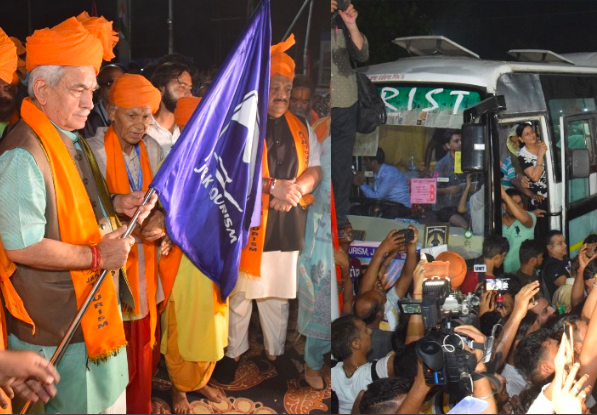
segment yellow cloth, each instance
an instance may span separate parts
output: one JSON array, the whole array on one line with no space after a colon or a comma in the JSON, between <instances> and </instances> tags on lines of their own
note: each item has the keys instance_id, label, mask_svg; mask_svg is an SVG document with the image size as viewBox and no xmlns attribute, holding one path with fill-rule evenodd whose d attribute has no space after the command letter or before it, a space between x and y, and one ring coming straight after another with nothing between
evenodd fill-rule
<instances>
[{"instance_id":1,"label":"yellow cloth","mask_svg":"<svg viewBox=\"0 0 597 415\"><path fill-rule=\"evenodd\" d=\"M13 41L8 37L4 31L0 27L0 79L7 83L13 83L13 75L15 74L17 67L17 49Z\"/></svg>"},{"instance_id":2,"label":"yellow cloth","mask_svg":"<svg viewBox=\"0 0 597 415\"><path fill-rule=\"evenodd\" d=\"M158 111L161 100L161 92L156 88L142 75L128 74L124 74L115 81L110 90L110 101L116 106L122 108L150 107L154 115Z\"/></svg>"},{"instance_id":3,"label":"yellow cloth","mask_svg":"<svg viewBox=\"0 0 597 415\"><path fill-rule=\"evenodd\" d=\"M295 63L293 59L288 54L283 53L295 44L294 34L291 34L287 40L272 46L271 49L270 77L279 74L290 79L291 81L294 79Z\"/></svg>"},{"instance_id":4,"label":"yellow cloth","mask_svg":"<svg viewBox=\"0 0 597 415\"><path fill-rule=\"evenodd\" d=\"M165 321L161 322L167 333L166 338L168 352L165 355L165 360L169 377L176 389L182 392L189 392L201 389L206 386L210 379L216 364L215 361L208 362L190 361L183 359L179 352L178 329L176 310L176 305L173 301L168 303L167 311L165 315Z\"/></svg>"},{"instance_id":5,"label":"yellow cloth","mask_svg":"<svg viewBox=\"0 0 597 415\"><path fill-rule=\"evenodd\" d=\"M228 343L228 306L224 307L223 312L219 313L214 312L213 282L196 268L187 257L183 255L166 310L162 316L162 326L161 353L167 355L171 352L168 346L169 331L168 322L171 317L169 311L173 302L176 316L178 332L177 339L179 354L183 360L193 362L212 362L220 360L224 354L224 349Z\"/></svg>"}]
</instances>

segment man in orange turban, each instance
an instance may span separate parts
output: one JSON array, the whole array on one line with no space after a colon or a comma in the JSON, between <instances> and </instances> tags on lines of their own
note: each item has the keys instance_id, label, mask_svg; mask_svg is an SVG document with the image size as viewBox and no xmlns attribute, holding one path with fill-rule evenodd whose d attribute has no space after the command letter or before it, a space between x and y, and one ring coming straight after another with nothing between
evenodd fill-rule
<instances>
[{"instance_id":1,"label":"man in orange turban","mask_svg":"<svg viewBox=\"0 0 597 415\"><path fill-rule=\"evenodd\" d=\"M17 48L13 41L0 28L0 137L2 137L5 129L10 125L14 125L18 120L18 112L16 109L16 86L18 82L18 76L16 76L17 64Z\"/></svg>"},{"instance_id":2,"label":"man in orange turban","mask_svg":"<svg viewBox=\"0 0 597 415\"><path fill-rule=\"evenodd\" d=\"M0 211L0 260L4 255L14 267L13 275L0 281L7 314L8 349L33 351L51 357L102 269L111 270L81 322L58 367L62 377L56 397L48 401L42 411L52 413L100 413L106 411L121 413L126 410L126 388L128 377L125 334L120 308L120 298L131 299L127 284L120 285L120 268L125 266L135 238L121 238L127 228L119 224L118 215L132 216L143 200L144 192L121 192L110 197L89 146L76 132L83 127L92 107L92 92L96 87L96 74L103 57L110 57L112 32L101 34L110 26L98 20L80 22L74 17L52 28L35 31L27 40L27 67L30 72L28 86L30 98L24 100L21 109L21 120L0 144L0 200L9 200ZM155 205L155 198L142 209L141 222L146 218ZM103 29L91 27L98 22Z\"/></svg>"},{"instance_id":3,"label":"man in orange turban","mask_svg":"<svg viewBox=\"0 0 597 415\"><path fill-rule=\"evenodd\" d=\"M257 300L259 315L264 336L266 356L271 362L284 353L289 311L288 299L296 298L297 286L297 263L299 251L303 248L306 218L306 208L312 199L310 195L319 182L321 177L320 158L320 144L307 122L288 111L295 65L291 57L284 52L294 44L294 35L289 40L271 47L271 65L267 128L262 164L263 184L261 226L252 229L248 244L242 254L238 282L230 298L230 326L226 356L218 366L215 377L226 383L234 379L235 366L241 355L249 349L248 330L252 309L252 299Z\"/></svg>"},{"instance_id":4,"label":"man in orange turban","mask_svg":"<svg viewBox=\"0 0 597 415\"><path fill-rule=\"evenodd\" d=\"M125 74L116 80L110 90L110 103L108 107L108 114L111 121L110 127L99 127L95 136L87 141L97 160L99 168L106 181L110 193L119 194L140 190L147 191L154 174L163 158L163 153L159 144L145 133L152 120L152 115L158 110L161 99L161 93L142 75ZM144 413L153 413L151 406L151 392L153 372L153 350L158 351L155 347L158 318L157 304L165 299L163 290L158 278L158 240L165 235L164 214L156 209L145 223L152 231L146 232L144 227L136 237L137 245L133 246L126 265L126 270L134 301L135 308L123 308L124 327L128 344L127 349L129 365L129 383L127 387L127 413L135 414Z\"/></svg>"}]
</instances>

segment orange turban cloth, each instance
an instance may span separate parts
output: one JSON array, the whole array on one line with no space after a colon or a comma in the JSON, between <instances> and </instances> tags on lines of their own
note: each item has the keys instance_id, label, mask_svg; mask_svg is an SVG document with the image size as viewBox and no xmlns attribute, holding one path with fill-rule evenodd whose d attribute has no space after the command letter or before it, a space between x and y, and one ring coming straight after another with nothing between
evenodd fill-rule
<instances>
[{"instance_id":1,"label":"orange turban cloth","mask_svg":"<svg viewBox=\"0 0 597 415\"><path fill-rule=\"evenodd\" d=\"M181 97L177 102L176 108L174 112L176 123L182 129L187 123L200 102L202 98L190 96L192 97Z\"/></svg>"},{"instance_id":2,"label":"orange turban cloth","mask_svg":"<svg viewBox=\"0 0 597 415\"><path fill-rule=\"evenodd\" d=\"M292 81L294 79L295 63L291 57L284 52L295 44L294 34L291 34L287 40L271 47L271 52L270 77L276 74L279 74L290 79Z\"/></svg>"},{"instance_id":3,"label":"orange turban cloth","mask_svg":"<svg viewBox=\"0 0 597 415\"><path fill-rule=\"evenodd\" d=\"M111 103L120 108L134 108L147 106L151 108L152 114L158 111L161 100L161 92L153 86L143 75L125 74L114 82L110 90L110 99Z\"/></svg>"},{"instance_id":4,"label":"orange turban cloth","mask_svg":"<svg viewBox=\"0 0 597 415\"><path fill-rule=\"evenodd\" d=\"M12 40L10 39L2 29L0 29L0 79L7 83L13 83L13 76L17 68L17 58L16 47Z\"/></svg>"},{"instance_id":5,"label":"orange turban cloth","mask_svg":"<svg viewBox=\"0 0 597 415\"><path fill-rule=\"evenodd\" d=\"M101 40L97 37L100 31L92 29L93 34L79 21L74 16L52 28L47 28L35 31L32 36L27 38L26 47L27 52L26 61L27 70L31 71L38 66L43 65L78 66L93 66L97 75L101 65L102 57L111 55L112 51L105 51L104 48L111 48L106 40L111 36L111 31Z\"/></svg>"},{"instance_id":6,"label":"orange turban cloth","mask_svg":"<svg viewBox=\"0 0 597 415\"><path fill-rule=\"evenodd\" d=\"M20 57L26 53L25 47L19 39L15 37L9 37L14 43L16 47L17 57L17 70L13 76L12 84L16 85L20 82L20 78L26 78L26 67L25 61Z\"/></svg>"},{"instance_id":7,"label":"orange turban cloth","mask_svg":"<svg viewBox=\"0 0 597 415\"><path fill-rule=\"evenodd\" d=\"M112 30L112 23L103 17L91 17L87 12L83 12L75 18L82 23L85 28L102 42L103 50L103 60L110 61L115 57L113 50L119 40L117 32Z\"/></svg>"}]
</instances>

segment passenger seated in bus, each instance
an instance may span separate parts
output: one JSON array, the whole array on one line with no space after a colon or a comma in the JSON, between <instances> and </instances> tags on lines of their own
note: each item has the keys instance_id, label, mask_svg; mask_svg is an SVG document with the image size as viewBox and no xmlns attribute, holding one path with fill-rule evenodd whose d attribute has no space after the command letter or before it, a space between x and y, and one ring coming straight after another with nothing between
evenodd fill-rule
<instances>
[{"instance_id":1,"label":"passenger seated in bus","mask_svg":"<svg viewBox=\"0 0 597 415\"><path fill-rule=\"evenodd\" d=\"M385 154L382 148L378 148L377 153L375 157L364 157L364 162L367 169L374 172L374 183L372 187L364 183L363 177L359 174L354 175L353 180L353 184L359 187L363 193L367 198L376 200L367 202L351 207L351 214L366 216L370 215L371 208L375 205L379 205L381 210L381 217L388 218L405 217L409 217L411 213L410 191L407 178L402 174L398 168L385 164Z\"/></svg>"},{"instance_id":2,"label":"passenger seated in bus","mask_svg":"<svg viewBox=\"0 0 597 415\"><path fill-rule=\"evenodd\" d=\"M547 201L547 179L545 167L545 157L547 150L546 144L538 139L532 125L526 123L522 123L517 126L517 135L522 147L517 158L525 174L529 178L530 184L529 188L533 194L528 207L529 210L541 209L547 211L548 202ZM547 218L543 218L538 221L535 233L536 240L544 236L548 229Z\"/></svg>"},{"instance_id":3,"label":"passenger seated in bus","mask_svg":"<svg viewBox=\"0 0 597 415\"><path fill-rule=\"evenodd\" d=\"M447 130L445 136L445 142L450 152L436 164L434 175L437 177L437 203L434 210L438 212L438 220L442 222L448 222L452 225L464 228L468 227L468 220L459 213L457 208L465 186L465 175L455 173L455 152L461 150L461 132L458 130Z\"/></svg>"}]
</instances>

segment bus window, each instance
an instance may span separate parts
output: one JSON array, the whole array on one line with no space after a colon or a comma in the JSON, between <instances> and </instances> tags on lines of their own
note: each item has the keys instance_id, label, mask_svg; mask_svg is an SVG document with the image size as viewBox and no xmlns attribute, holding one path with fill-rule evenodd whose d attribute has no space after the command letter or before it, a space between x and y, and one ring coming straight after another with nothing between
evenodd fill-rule
<instances>
[{"instance_id":1,"label":"bus window","mask_svg":"<svg viewBox=\"0 0 597 415\"><path fill-rule=\"evenodd\" d=\"M560 117L587 112L592 112L597 110L596 99L597 101L597 78L593 75L582 75L575 76L560 74L555 74L551 75L540 75L541 84L549 112L549 125L552 142L552 147L556 150L554 154L555 172L555 177L558 182L561 180L561 160L558 153L561 146L560 127Z\"/></svg>"},{"instance_id":2,"label":"bus window","mask_svg":"<svg viewBox=\"0 0 597 415\"><path fill-rule=\"evenodd\" d=\"M589 120L575 120L568 123L567 143L569 149L588 149L590 153L590 158L593 162L594 158L593 146L591 140L591 128ZM574 179L568 179L568 203L571 204L589 197L589 178L578 178Z\"/></svg>"},{"instance_id":3,"label":"bus window","mask_svg":"<svg viewBox=\"0 0 597 415\"><path fill-rule=\"evenodd\" d=\"M392 201L381 198L371 202L371 190L381 187L383 170L366 172L370 158L359 157L360 173L366 181L365 187L354 188L351 212L354 216L349 217L354 229L365 231L367 241L382 241L392 228L403 228L413 223L420 232L420 247L432 247L447 244L449 250L459 252L466 260L480 257L489 219L486 215L488 193L485 173L463 174L459 164L461 137L460 130L449 128L423 128L419 126L399 125L386 125L379 128L378 144L385 157L384 164L398 171L408 184L411 202L409 214L396 218L391 209ZM388 218L393 221L373 220L363 216Z\"/></svg>"}]
</instances>

